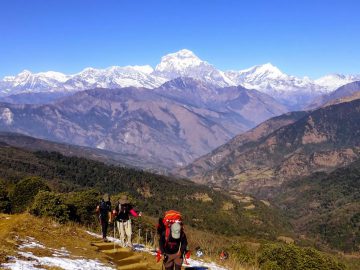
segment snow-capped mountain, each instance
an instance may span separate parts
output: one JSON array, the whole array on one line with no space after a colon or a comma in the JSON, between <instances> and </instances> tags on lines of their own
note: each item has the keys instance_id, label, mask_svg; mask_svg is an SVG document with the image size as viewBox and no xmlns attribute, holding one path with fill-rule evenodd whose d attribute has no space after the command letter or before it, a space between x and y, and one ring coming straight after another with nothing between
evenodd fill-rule
<instances>
[{"instance_id":1,"label":"snow-capped mountain","mask_svg":"<svg viewBox=\"0 0 360 270\"><path fill-rule=\"evenodd\" d=\"M26 70L15 76L7 76L0 83L0 96L15 95L15 94L31 92L52 92L75 91L93 88L116 88L132 86L138 87L155 88L167 81L165 78L151 75L153 68L149 66L127 66L123 67L113 66L105 69L86 68L77 74L69 75L51 71L38 73L34 74Z\"/></svg>"},{"instance_id":2,"label":"snow-capped mountain","mask_svg":"<svg viewBox=\"0 0 360 270\"><path fill-rule=\"evenodd\" d=\"M70 76L57 72L51 71L34 74L27 70L25 70L15 76L6 76L0 83L0 95L4 95L15 94L23 92L34 91L40 92L45 91L52 91L57 88L61 88L64 83L68 80Z\"/></svg>"},{"instance_id":3,"label":"snow-capped mountain","mask_svg":"<svg viewBox=\"0 0 360 270\"><path fill-rule=\"evenodd\" d=\"M301 79L294 76L291 76L284 73L270 63L266 63L268 64L254 66L248 69L237 71L229 71L225 73L229 78L237 84L248 88L252 88L263 91L275 91L279 92L288 91L292 91L296 90L300 88L307 88L312 87L313 82L307 77Z\"/></svg>"},{"instance_id":4,"label":"snow-capped mountain","mask_svg":"<svg viewBox=\"0 0 360 270\"><path fill-rule=\"evenodd\" d=\"M293 109L300 109L305 104L309 102L317 96L327 93L330 89L324 86L317 84L308 77L300 78L286 74L270 63L255 66L248 69L237 71L231 71L225 72L226 76L228 77L238 85L241 85L249 89L255 89L268 94L279 100Z\"/></svg>"},{"instance_id":5,"label":"snow-capped mountain","mask_svg":"<svg viewBox=\"0 0 360 270\"><path fill-rule=\"evenodd\" d=\"M213 66L197 57L194 53L188 50L184 49L174 53L172 53L162 57L160 63L156 66L154 74L168 79L173 79L179 77L192 77L197 79L201 79L209 83L222 87L230 86L236 84L231 80L221 71L217 69Z\"/></svg>"},{"instance_id":6,"label":"snow-capped mountain","mask_svg":"<svg viewBox=\"0 0 360 270\"><path fill-rule=\"evenodd\" d=\"M352 75L334 74L329 74L313 81L317 84L331 91L335 90L340 87L349 83L360 80L360 75Z\"/></svg>"},{"instance_id":7,"label":"snow-capped mountain","mask_svg":"<svg viewBox=\"0 0 360 270\"><path fill-rule=\"evenodd\" d=\"M137 87L155 88L167 81L166 79L156 76L151 75L153 71L152 67L148 66L129 66L121 67L117 66L113 66L105 69L101 69L87 68L79 73L72 75L70 79L65 83L65 88L73 90L79 89L100 88L115 88L132 86Z\"/></svg>"},{"instance_id":8,"label":"snow-capped mountain","mask_svg":"<svg viewBox=\"0 0 360 270\"><path fill-rule=\"evenodd\" d=\"M191 77L218 87L224 87L240 85L249 89L255 89L271 95L293 109L299 109L308 104L310 100L334 90L343 85L360 79L360 75L353 76L334 74L325 76L316 80L312 80L308 77L300 78L286 74L270 63L254 66L247 69L236 71L222 71L207 62L202 60L191 51L185 49L163 56L154 70L150 65L140 66L127 66L123 67L115 66L104 69L87 68L76 74L68 75L52 71L33 74L26 70L15 76L6 76L0 83L0 96L7 96L24 93L58 92L71 92L94 88L118 88L132 86L137 87L156 88L168 81L178 77Z\"/></svg>"}]
</instances>

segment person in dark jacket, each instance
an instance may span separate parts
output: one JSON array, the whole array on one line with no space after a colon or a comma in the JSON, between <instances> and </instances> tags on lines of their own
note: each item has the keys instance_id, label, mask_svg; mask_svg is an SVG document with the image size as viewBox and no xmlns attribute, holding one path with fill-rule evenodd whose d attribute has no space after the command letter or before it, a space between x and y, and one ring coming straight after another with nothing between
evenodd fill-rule
<instances>
[{"instance_id":1,"label":"person in dark jacket","mask_svg":"<svg viewBox=\"0 0 360 270\"><path fill-rule=\"evenodd\" d=\"M165 230L161 235L159 241L159 247L164 259L163 260L164 266L166 270L180 270L183 262L183 258L187 248L188 243L187 242L187 238L179 223L175 223L171 225L171 232L167 239Z\"/></svg>"},{"instance_id":2,"label":"person in dark jacket","mask_svg":"<svg viewBox=\"0 0 360 270\"><path fill-rule=\"evenodd\" d=\"M130 203L127 196L123 195L119 199L118 203L113 211L113 215L115 219L119 233L121 244L124 246L128 246L132 247L132 231L130 215L137 217L141 216L141 211L139 214L134 210L132 205ZM127 242L126 244L125 238L125 234L127 238Z\"/></svg>"},{"instance_id":3,"label":"person in dark jacket","mask_svg":"<svg viewBox=\"0 0 360 270\"><path fill-rule=\"evenodd\" d=\"M100 202L97 206L96 208L96 212L98 215L99 220L101 225L103 239L106 243L108 241L107 239L107 235L108 225L111 220L111 206L110 197L108 194L104 194L104 195Z\"/></svg>"}]
</instances>

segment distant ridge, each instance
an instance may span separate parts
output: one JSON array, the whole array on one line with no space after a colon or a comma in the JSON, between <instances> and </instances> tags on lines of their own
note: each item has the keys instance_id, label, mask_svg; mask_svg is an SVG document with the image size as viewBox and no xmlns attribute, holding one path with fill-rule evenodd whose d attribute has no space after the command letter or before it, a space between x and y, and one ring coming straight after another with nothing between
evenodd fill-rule
<instances>
[{"instance_id":1,"label":"distant ridge","mask_svg":"<svg viewBox=\"0 0 360 270\"><path fill-rule=\"evenodd\" d=\"M40 139L32 137L17 133L5 132L0 132L0 143L11 146L29 150L34 151L38 151L57 152L62 154L66 156L72 156L81 157L103 162L108 164L112 164L120 166L132 167L137 168L153 167L153 170L156 171L159 169L155 164L147 163L149 164L143 164L141 159L135 156L131 157L132 156L128 155L126 157L114 152L86 147L61 143L54 142L47 140Z\"/></svg>"}]
</instances>

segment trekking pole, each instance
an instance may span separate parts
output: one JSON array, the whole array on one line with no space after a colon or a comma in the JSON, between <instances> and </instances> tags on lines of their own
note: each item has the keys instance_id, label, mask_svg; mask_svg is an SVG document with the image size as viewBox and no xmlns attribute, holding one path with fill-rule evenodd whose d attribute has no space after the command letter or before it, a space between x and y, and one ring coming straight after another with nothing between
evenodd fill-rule
<instances>
[{"instance_id":1,"label":"trekking pole","mask_svg":"<svg viewBox=\"0 0 360 270\"><path fill-rule=\"evenodd\" d=\"M115 227L116 223L115 219L113 224L114 230L113 228L114 231L113 232L114 236L113 234L114 239L113 240L114 246L113 247L115 252Z\"/></svg>"},{"instance_id":2,"label":"trekking pole","mask_svg":"<svg viewBox=\"0 0 360 270\"><path fill-rule=\"evenodd\" d=\"M139 228L138 233L138 240L139 244L141 244L140 241L141 232L141 228Z\"/></svg>"},{"instance_id":3,"label":"trekking pole","mask_svg":"<svg viewBox=\"0 0 360 270\"><path fill-rule=\"evenodd\" d=\"M147 247L147 237L148 231L146 228L145 241L145 247Z\"/></svg>"}]
</instances>

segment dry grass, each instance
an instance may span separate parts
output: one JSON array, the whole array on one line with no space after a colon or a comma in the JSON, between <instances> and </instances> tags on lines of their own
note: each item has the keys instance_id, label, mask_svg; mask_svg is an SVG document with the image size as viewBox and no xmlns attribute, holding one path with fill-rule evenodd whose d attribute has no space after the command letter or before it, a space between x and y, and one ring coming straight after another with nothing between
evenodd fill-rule
<instances>
[{"instance_id":1,"label":"dry grass","mask_svg":"<svg viewBox=\"0 0 360 270\"><path fill-rule=\"evenodd\" d=\"M49 248L57 249L66 248L72 256L79 256L89 258L95 258L105 263L108 261L105 256L99 253L96 248L91 246L90 242L99 240L87 234L84 229L74 224L61 225L49 219L43 218L38 218L34 217L29 214L23 214L19 215L0 215L0 264L6 261L8 256L12 256L16 255L17 249L22 239L32 238ZM51 255L48 249L36 248L32 248L31 251L37 256L46 256Z\"/></svg>"},{"instance_id":2,"label":"dry grass","mask_svg":"<svg viewBox=\"0 0 360 270\"><path fill-rule=\"evenodd\" d=\"M190 250L194 251L196 247L200 247L205 253L204 260L209 262L211 261L228 268L234 270L253 270L258 269L250 266L243 265L230 256L226 261L221 261L219 256L221 251L234 244L242 243L249 247L253 248L254 246L258 248L260 245L259 243L247 241L239 237L229 237L208 233L191 228L186 227L186 232L188 237L189 245ZM195 255L193 251L192 256L193 258Z\"/></svg>"}]
</instances>

